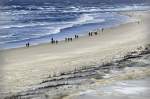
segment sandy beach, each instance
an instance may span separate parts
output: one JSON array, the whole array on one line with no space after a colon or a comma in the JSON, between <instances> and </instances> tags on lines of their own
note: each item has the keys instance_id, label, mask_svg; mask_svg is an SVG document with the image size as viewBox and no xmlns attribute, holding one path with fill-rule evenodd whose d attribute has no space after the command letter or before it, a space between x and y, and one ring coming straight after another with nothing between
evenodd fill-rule
<instances>
[{"instance_id":1,"label":"sandy beach","mask_svg":"<svg viewBox=\"0 0 150 99\"><path fill-rule=\"evenodd\" d=\"M150 38L149 40L150 34L149 30L150 24L150 11L139 11L135 12L124 12L120 14L128 15L132 19L136 19L137 21L127 23L120 25L116 27L105 29L102 33L101 29L97 29L98 35L94 35L89 37L87 32L87 35L79 38L69 42L61 41L57 44L52 44L50 43L37 45L35 46L31 46L28 48L24 47L5 50L0 51L0 67L1 65L0 74L1 72L0 79L0 96L10 95L27 89L31 87L32 85L37 84L46 79L47 77L58 76L65 72L70 72L81 69L104 64L112 61L117 58L121 58L129 52L136 50L140 47L144 47L145 45L150 43Z\"/></svg>"}]
</instances>

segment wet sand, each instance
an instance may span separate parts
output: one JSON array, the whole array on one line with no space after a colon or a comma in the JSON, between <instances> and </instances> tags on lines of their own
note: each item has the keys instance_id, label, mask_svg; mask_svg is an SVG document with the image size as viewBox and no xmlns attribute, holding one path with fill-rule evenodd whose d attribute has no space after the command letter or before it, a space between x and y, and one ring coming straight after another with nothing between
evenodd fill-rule
<instances>
[{"instance_id":1,"label":"wet sand","mask_svg":"<svg viewBox=\"0 0 150 99\"><path fill-rule=\"evenodd\" d=\"M137 50L138 47L143 46L147 44L149 44L150 40L149 39L150 35L149 31L150 21L149 23L150 13L148 12L128 12L122 14L130 15L134 20L134 18L139 20L138 21L129 23L123 24L117 27L106 29L102 32L100 28L98 31L98 35L94 35L90 37L88 35L83 37L79 37L78 39L73 39L73 41L72 42L68 42L62 41L57 44L52 44L50 43L33 46L26 48L27 47L6 50L2 51L0 51L0 64L1 68L0 73L1 71L0 81L1 79L0 86L0 94L1 96L10 95L27 89L33 85L39 83L44 80L48 78L46 77L58 76L65 72L69 72L79 70L83 68L87 68L98 65L103 65L101 64L107 63L111 61L115 58L120 58L125 55L129 52L136 50Z\"/></svg>"}]
</instances>

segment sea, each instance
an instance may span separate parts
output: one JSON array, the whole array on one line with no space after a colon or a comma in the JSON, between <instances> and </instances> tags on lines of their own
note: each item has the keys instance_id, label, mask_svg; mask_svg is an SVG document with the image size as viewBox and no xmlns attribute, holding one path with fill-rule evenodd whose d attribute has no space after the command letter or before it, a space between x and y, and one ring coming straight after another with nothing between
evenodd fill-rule
<instances>
[{"instance_id":1,"label":"sea","mask_svg":"<svg viewBox=\"0 0 150 99\"><path fill-rule=\"evenodd\" d=\"M150 0L0 0L0 50L13 48L22 47L28 42L32 45L38 45L36 44L46 43L50 42L51 38L54 38L56 40L64 40L65 37L74 37L75 33L76 34L80 36L83 36L87 34L87 32L92 31L103 28L107 28L117 26L126 22L128 22L129 17L118 14L117 12L124 11L131 11L135 10L137 11L146 10L150 10Z\"/></svg>"}]
</instances>

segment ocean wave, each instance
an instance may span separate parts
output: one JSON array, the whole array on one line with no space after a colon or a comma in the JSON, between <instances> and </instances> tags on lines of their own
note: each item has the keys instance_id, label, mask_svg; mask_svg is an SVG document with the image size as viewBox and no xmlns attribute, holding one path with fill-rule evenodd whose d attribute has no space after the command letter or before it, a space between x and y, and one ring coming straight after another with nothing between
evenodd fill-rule
<instances>
[{"instance_id":1,"label":"ocean wave","mask_svg":"<svg viewBox=\"0 0 150 99\"><path fill-rule=\"evenodd\" d=\"M69 7L67 10L63 10L64 13L68 13L73 12L80 13L83 12L81 13L85 12L84 13L88 12L86 13L91 12L96 12L105 11L103 9L96 7L79 7L71 6L73 7Z\"/></svg>"},{"instance_id":2,"label":"ocean wave","mask_svg":"<svg viewBox=\"0 0 150 99\"><path fill-rule=\"evenodd\" d=\"M137 5L136 4L132 5L126 5L112 6L105 5L101 7L79 7L73 6L69 7L65 10L66 9L62 9L62 12L67 13L73 12L80 13L82 12L83 13L100 12L113 11L124 11L139 10L150 10L150 6L145 5L141 4Z\"/></svg>"},{"instance_id":3,"label":"ocean wave","mask_svg":"<svg viewBox=\"0 0 150 99\"><path fill-rule=\"evenodd\" d=\"M86 14L81 15L79 18L78 18L72 21L64 22L56 22L52 24L49 24L50 26L45 27L51 31L51 34L56 34L60 32L64 29L73 27L74 26L86 24L91 23L89 22L95 19L93 17Z\"/></svg>"},{"instance_id":4,"label":"ocean wave","mask_svg":"<svg viewBox=\"0 0 150 99\"><path fill-rule=\"evenodd\" d=\"M5 40L1 41L0 39L0 45L11 43L19 42L23 41L27 41L31 38L25 37L23 38L17 39ZM5 37L9 38L13 37L13 35L8 35ZM1 37L0 36L0 38L1 38Z\"/></svg>"},{"instance_id":5,"label":"ocean wave","mask_svg":"<svg viewBox=\"0 0 150 99\"><path fill-rule=\"evenodd\" d=\"M29 27L38 26L48 25L50 23L43 22L45 23L38 23L40 22L34 23L30 22L32 23L21 23L14 25L10 24L12 25L4 25L0 26L0 29L4 29L17 28Z\"/></svg>"},{"instance_id":6,"label":"ocean wave","mask_svg":"<svg viewBox=\"0 0 150 99\"><path fill-rule=\"evenodd\" d=\"M88 21L90 21L94 19L95 18L87 14L84 14L80 16L74 23L76 24L80 24L84 23Z\"/></svg>"},{"instance_id":7,"label":"ocean wave","mask_svg":"<svg viewBox=\"0 0 150 99\"><path fill-rule=\"evenodd\" d=\"M100 7L85 7L75 6L71 6L64 8L58 7L58 8L54 6L28 6L23 7L21 6L10 6L0 7L1 10L5 12L6 11L11 12L9 13L4 13L7 14L17 15L26 14L30 14L35 13L33 14L40 13L54 13L58 12L65 13L82 13L80 12L85 13L99 12L112 11L122 11L137 10L147 10L149 9L150 11L150 6L142 4L135 4L133 5L124 5L112 6L104 5Z\"/></svg>"},{"instance_id":8,"label":"ocean wave","mask_svg":"<svg viewBox=\"0 0 150 99\"><path fill-rule=\"evenodd\" d=\"M140 10L150 10L150 6L147 6L143 5L145 6L139 5L134 5L128 6L130 5L125 5L123 6L118 6L104 9L104 11L127 11Z\"/></svg>"},{"instance_id":9,"label":"ocean wave","mask_svg":"<svg viewBox=\"0 0 150 99\"><path fill-rule=\"evenodd\" d=\"M44 22L28 23L20 23L13 25L2 25L1 24L0 29L7 32L8 30L12 30L14 33L10 35L8 32L6 35L2 35L1 33L4 33L2 32L0 33L0 38L4 39L3 40L0 44L15 43L16 41L16 43L20 41L21 42L25 40L27 40L32 39L32 40L41 38L47 36L49 36L53 34L57 34L66 29L79 26L87 24L98 23L103 22L106 20L101 18L99 20L96 15L88 14L83 14L81 15L76 19L70 21L56 22ZM15 40L13 39L16 38L19 37L19 39ZM20 33L21 31L22 32L21 34L23 35L20 35Z\"/></svg>"},{"instance_id":10,"label":"ocean wave","mask_svg":"<svg viewBox=\"0 0 150 99\"><path fill-rule=\"evenodd\" d=\"M31 23L33 22L29 23L21 23L14 25L2 25L1 24L0 29L4 29L17 28L33 27L44 27L44 26L48 28L53 30L55 28L61 29L74 26L75 25L81 24L79 25L84 24L93 23L98 22L102 22L106 20L102 19L94 19L94 16L87 14L83 14L78 18L76 19L71 21L61 22L51 22L53 23L47 22L41 22Z\"/></svg>"}]
</instances>

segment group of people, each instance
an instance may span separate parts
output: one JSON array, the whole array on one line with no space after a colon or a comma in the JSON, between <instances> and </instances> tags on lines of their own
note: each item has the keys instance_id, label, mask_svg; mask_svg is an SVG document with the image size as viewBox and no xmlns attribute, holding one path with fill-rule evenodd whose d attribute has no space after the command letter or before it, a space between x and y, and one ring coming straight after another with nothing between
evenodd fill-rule
<instances>
[{"instance_id":1,"label":"group of people","mask_svg":"<svg viewBox=\"0 0 150 99\"><path fill-rule=\"evenodd\" d=\"M57 44L58 42L58 40L53 40L55 39L51 38L51 43L53 44Z\"/></svg>"},{"instance_id":2,"label":"group of people","mask_svg":"<svg viewBox=\"0 0 150 99\"><path fill-rule=\"evenodd\" d=\"M78 38L80 37L77 35L75 35L75 39Z\"/></svg>"},{"instance_id":3,"label":"group of people","mask_svg":"<svg viewBox=\"0 0 150 99\"><path fill-rule=\"evenodd\" d=\"M97 35L99 34L96 32L89 32L89 36L93 36L94 35L92 34Z\"/></svg>"},{"instance_id":4,"label":"group of people","mask_svg":"<svg viewBox=\"0 0 150 99\"><path fill-rule=\"evenodd\" d=\"M68 42L73 40L73 38L65 38L65 42L67 42L68 40ZM74 35L75 40L76 39L80 37L78 35Z\"/></svg>"},{"instance_id":5,"label":"group of people","mask_svg":"<svg viewBox=\"0 0 150 99\"><path fill-rule=\"evenodd\" d=\"M26 42L26 47L29 47L30 45L29 41L27 44Z\"/></svg>"},{"instance_id":6,"label":"group of people","mask_svg":"<svg viewBox=\"0 0 150 99\"><path fill-rule=\"evenodd\" d=\"M89 36L92 36L94 34L91 32L89 32Z\"/></svg>"},{"instance_id":7,"label":"group of people","mask_svg":"<svg viewBox=\"0 0 150 99\"><path fill-rule=\"evenodd\" d=\"M54 40L53 36L51 39L51 43L54 44L58 44L59 41L58 40ZM89 32L89 34L88 32L89 36L98 35L98 32ZM70 38L65 38L65 42L68 42L73 40L73 38L69 37ZM80 37L78 35L74 35L75 40L76 39ZM27 44L26 42L26 47L29 47L30 45L29 41ZM104 28L102 28L102 33L104 30Z\"/></svg>"},{"instance_id":8,"label":"group of people","mask_svg":"<svg viewBox=\"0 0 150 99\"><path fill-rule=\"evenodd\" d=\"M98 32L89 32L89 36L93 36L93 34L96 35L98 35Z\"/></svg>"},{"instance_id":9,"label":"group of people","mask_svg":"<svg viewBox=\"0 0 150 99\"><path fill-rule=\"evenodd\" d=\"M88 34L89 36L93 36L94 33L94 35L98 35L98 34L97 30L96 32L89 32ZM102 28L101 30L103 33L104 29L104 28Z\"/></svg>"},{"instance_id":10,"label":"group of people","mask_svg":"<svg viewBox=\"0 0 150 99\"><path fill-rule=\"evenodd\" d=\"M68 40L68 42L73 40L73 38L65 38L66 43Z\"/></svg>"}]
</instances>

